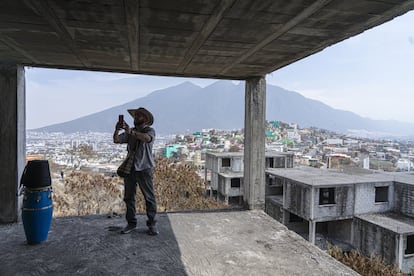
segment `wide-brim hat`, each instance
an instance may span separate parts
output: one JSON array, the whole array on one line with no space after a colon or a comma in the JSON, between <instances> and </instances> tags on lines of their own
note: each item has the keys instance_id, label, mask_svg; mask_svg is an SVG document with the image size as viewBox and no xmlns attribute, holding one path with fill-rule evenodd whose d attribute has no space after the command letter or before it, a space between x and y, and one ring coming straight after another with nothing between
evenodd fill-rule
<instances>
[{"instance_id":1,"label":"wide-brim hat","mask_svg":"<svg viewBox=\"0 0 414 276\"><path fill-rule=\"evenodd\" d=\"M151 112L146 109L142 107L137 108L139 109L129 109L127 110L130 115L134 118L135 117L135 113L139 112L140 113L144 115L147 119L147 120L146 124L151 125L154 123L154 118Z\"/></svg>"}]
</instances>

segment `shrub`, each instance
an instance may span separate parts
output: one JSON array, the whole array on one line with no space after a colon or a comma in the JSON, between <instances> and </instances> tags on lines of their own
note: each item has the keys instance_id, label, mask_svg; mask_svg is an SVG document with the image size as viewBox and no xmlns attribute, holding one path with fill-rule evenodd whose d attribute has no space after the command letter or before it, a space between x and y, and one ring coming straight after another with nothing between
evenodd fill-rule
<instances>
[{"instance_id":1,"label":"shrub","mask_svg":"<svg viewBox=\"0 0 414 276\"><path fill-rule=\"evenodd\" d=\"M64 180L54 181L53 185L54 193L53 199L54 209L54 216L119 213L125 212L125 207L123 201L123 180L117 176L113 177L105 177L101 174L88 172L76 171L67 175ZM183 163L176 163L164 158L157 160L154 172L154 185L158 207L158 211L198 210L203 209L222 208L227 206L217 202L213 199L204 197L205 190L204 180L197 175L195 167L191 165ZM137 186L137 212L145 212L145 203L141 193Z\"/></svg>"},{"instance_id":2,"label":"shrub","mask_svg":"<svg viewBox=\"0 0 414 276\"><path fill-rule=\"evenodd\" d=\"M363 255L361 252L354 250L348 253L344 252L338 247L332 245L328 243L327 248L327 252L333 257L342 263L346 265L362 275L371 276L376 276L380 275L385 276L399 276L405 275L398 269L397 265L390 265L386 263L384 259L374 254L369 257Z\"/></svg>"}]
</instances>

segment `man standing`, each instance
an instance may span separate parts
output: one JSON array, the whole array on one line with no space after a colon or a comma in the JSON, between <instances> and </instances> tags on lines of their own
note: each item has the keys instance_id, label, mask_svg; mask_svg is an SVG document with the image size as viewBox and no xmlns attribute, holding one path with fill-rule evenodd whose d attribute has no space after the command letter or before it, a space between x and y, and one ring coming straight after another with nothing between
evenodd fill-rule
<instances>
[{"instance_id":1,"label":"man standing","mask_svg":"<svg viewBox=\"0 0 414 276\"><path fill-rule=\"evenodd\" d=\"M128 223L121 233L126 234L136 229L137 224L136 213L136 187L138 183L145 200L146 206L148 233L150 235L158 235L159 232L157 227L155 218L157 212L157 208L153 184L153 170L155 166L155 162L152 153L152 148L155 138L155 131L151 126L154 121L153 115L146 109L142 107L136 109L127 110L134 119L134 128L130 128L125 121L116 123L115 131L113 135L113 139L114 143L127 143L127 151L135 150L134 164L129 175L124 178L124 201L126 204L126 219ZM120 129L126 130L123 133L119 134Z\"/></svg>"}]
</instances>

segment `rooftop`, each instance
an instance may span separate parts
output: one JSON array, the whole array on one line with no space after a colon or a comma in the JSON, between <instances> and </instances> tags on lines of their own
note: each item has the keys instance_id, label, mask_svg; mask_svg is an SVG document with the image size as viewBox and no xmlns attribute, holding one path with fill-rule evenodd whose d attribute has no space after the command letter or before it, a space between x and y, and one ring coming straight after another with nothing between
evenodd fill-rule
<instances>
[{"instance_id":1,"label":"rooftop","mask_svg":"<svg viewBox=\"0 0 414 276\"><path fill-rule=\"evenodd\" d=\"M138 230L129 234L122 235L115 231L107 231L112 227L122 226L126 223L123 217L91 216L63 217L53 219L48 240L38 245L27 245L22 223L0 225L0 260L0 275L72 275L76 274L99 275L359 275L334 259L261 211L217 211L211 212L160 213L159 218L160 236L149 236L145 234L145 216L138 215Z\"/></svg>"},{"instance_id":2,"label":"rooftop","mask_svg":"<svg viewBox=\"0 0 414 276\"><path fill-rule=\"evenodd\" d=\"M414 234L414 223L412 217L408 217L397 213L388 212L386 213L376 213L368 214L354 215L357 217L368 222L378 225L395 233L400 234Z\"/></svg>"},{"instance_id":3,"label":"rooftop","mask_svg":"<svg viewBox=\"0 0 414 276\"><path fill-rule=\"evenodd\" d=\"M414 172L399 172L397 173L389 173L394 177L394 181L409 184L414 185Z\"/></svg>"},{"instance_id":4,"label":"rooftop","mask_svg":"<svg viewBox=\"0 0 414 276\"><path fill-rule=\"evenodd\" d=\"M370 170L356 169L347 170L321 169L303 166L305 167L288 168L266 169L266 173L286 178L312 186L337 185L350 185L358 183L377 182L384 182L395 181L397 178L402 180L404 178L398 178L398 175L376 172ZM414 181L414 175L405 177L404 179Z\"/></svg>"},{"instance_id":5,"label":"rooftop","mask_svg":"<svg viewBox=\"0 0 414 276\"><path fill-rule=\"evenodd\" d=\"M244 153L242 152L208 152L205 154L221 158L239 157L243 157L244 155Z\"/></svg>"},{"instance_id":6,"label":"rooftop","mask_svg":"<svg viewBox=\"0 0 414 276\"><path fill-rule=\"evenodd\" d=\"M206 154L217 157L222 158L238 157L242 157L244 156L244 152L207 152ZM289 156L293 156L294 154L295 153L287 152L282 152L271 150L266 150L265 153L265 157L270 157Z\"/></svg>"}]
</instances>

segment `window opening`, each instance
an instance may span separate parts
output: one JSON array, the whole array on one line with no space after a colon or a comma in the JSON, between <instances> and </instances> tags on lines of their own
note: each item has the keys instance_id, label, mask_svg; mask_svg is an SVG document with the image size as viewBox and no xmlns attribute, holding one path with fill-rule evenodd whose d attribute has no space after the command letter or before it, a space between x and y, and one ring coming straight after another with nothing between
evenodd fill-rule
<instances>
[{"instance_id":1,"label":"window opening","mask_svg":"<svg viewBox=\"0 0 414 276\"><path fill-rule=\"evenodd\" d=\"M384 187L375 187L375 202L388 202L388 186Z\"/></svg>"},{"instance_id":2,"label":"window opening","mask_svg":"<svg viewBox=\"0 0 414 276\"><path fill-rule=\"evenodd\" d=\"M231 159L229 158L223 158L222 161L222 167L231 167Z\"/></svg>"},{"instance_id":3,"label":"window opening","mask_svg":"<svg viewBox=\"0 0 414 276\"><path fill-rule=\"evenodd\" d=\"M335 204L335 188L320 188L319 203L319 205Z\"/></svg>"},{"instance_id":4,"label":"window opening","mask_svg":"<svg viewBox=\"0 0 414 276\"><path fill-rule=\"evenodd\" d=\"M236 188L240 187L240 178L232 178L231 181L231 188Z\"/></svg>"},{"instance_id":5,"label":"window opening","mask_svg":"<svg viewBox=\"0 0 414 276\"><path fill-rule=\"evenodd\" d=\"M407 235L407 240L405 252L406 255L410 254L414 254L414 235L409 235L408 237Z\"/></svg>"},{"instance_id":6,"label":"window opening","mask_svg":"<svg viewBox=\"0 0 414 276\"><path fill-rule=\"evenodd\" d=\"M269 168L274 168L274 158L270 158L269 161Z\"/></svg>"}]
</instances>

